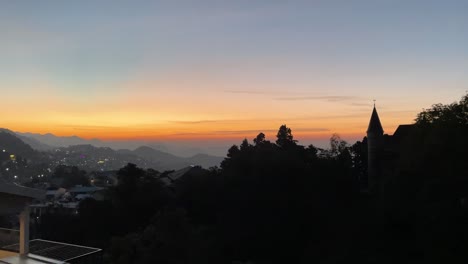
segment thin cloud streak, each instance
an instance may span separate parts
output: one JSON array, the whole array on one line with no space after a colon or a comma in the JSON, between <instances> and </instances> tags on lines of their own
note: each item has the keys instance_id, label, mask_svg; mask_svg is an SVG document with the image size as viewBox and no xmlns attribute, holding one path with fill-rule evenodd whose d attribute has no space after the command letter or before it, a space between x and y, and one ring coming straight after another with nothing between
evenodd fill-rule
<instances>
[{"instance_id":1,"label":"thin cloud streak","mask_svg":"<svg viewBox=\"0 0 468 264\"><path fill-rule=\"evenodd\" d=\"M262 95L271 94L271 92L261 91L257 91L241 90L226 90L225 93L242 94L249 94Z\"/></svg>"},{"instance_id":2,"label":"thin cloud streak","mask_svg":"<svg viewBox=\"0 0 468 264\"><path fill-rule=\"evenodd\" d=\"M356 100L361 100L361 98L354 96L300 96L296 97L283 97L275 98L275 100L284 101L302 101L317 100L321 100L333 102L345 101Z\"/></svg>"},{"instance_id":3,"label":"thin cloud streak","mask_svg":"<svg viewBox=\"0 0 468 264\"><path fill-rule=\"evenodd\" d=\"M278 129L260 129L256 130L230 130L218 131L214 131L214 133L231 134L235 134L254 133L261 133L259 132L268 133L274 133L278 131ZM329 129L325 128L300 128L298 129L292 129L292 132L323 132L330 131Z\"/></svg>"},{"instance_id":4,"label":"thin cloud streak","mask_svg":"<svg viewBox=\"0 0 468 264\"><path fill-rule=\"evenodd\" d=\"M168 123L183 124L200 124L211 123L224 122L227 120L204 120L186 121L178 121L172 120L167 122L170 122Z\"/></svg>"},{"instance_id":5,"label":"thin cloud streak","mask_svg":"<svg viewBox=\"0 0 468 264\"><path fill-rule=\"evenodd\" d=\"M279 130L277 129L250 129L246 130L223 130L211 131L197 132L175 133L170 135L173 136L181 136L192 135L192 136L199 135L197 136L204 135L202 136L209 135L243 135L255 133L266 133L268 134L275 133ZM317 132L327 132L331 130L327 128L299 128L297 129L292 129L292 132L312 132L310 133Z\"/></svg>"}]
</instances>

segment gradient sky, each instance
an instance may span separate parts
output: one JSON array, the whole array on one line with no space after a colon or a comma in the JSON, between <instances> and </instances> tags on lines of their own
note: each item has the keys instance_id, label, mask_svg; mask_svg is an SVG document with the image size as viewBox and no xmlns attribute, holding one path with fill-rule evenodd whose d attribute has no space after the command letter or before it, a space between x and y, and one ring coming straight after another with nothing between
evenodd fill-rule
<instances>
[{"instance_id":1,"label":"gradient sky","mask_svg":"<svg viewBox=\"0 0 468 264\"><path fill-rule=\"evenodd\" d=\"M379 1L332 1L219 0L155 1L3 1L0 10L0 81L1 99L0 126L17 131L77 135L85 138L165 140L241 140L245 137L250 139L263 130L272 141L280 124L287 124L299 140L310 141L327 138L336 132L345 138L354 139L364 137L375 97L385 131L391 134L399 123L411 123L417 113L435 103L449 103L459 99L468 89L468 1Z\"/></svg>"}]
</instances>

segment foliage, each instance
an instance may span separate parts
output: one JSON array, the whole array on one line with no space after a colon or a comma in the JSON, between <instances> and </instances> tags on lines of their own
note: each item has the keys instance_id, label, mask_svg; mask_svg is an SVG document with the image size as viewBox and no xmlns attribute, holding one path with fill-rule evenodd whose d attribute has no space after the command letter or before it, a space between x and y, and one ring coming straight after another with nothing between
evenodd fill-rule
<instances>
[{"instance_id":1,"label":"foliage","mask_svg":"<svg viewBox=\"0 0 468 264\"><path fill-rule=\"evenodd\" d=\"M385 172L383 192L374 196L366 194L367 160L367 138L350 146L336 134L331 137L329 149L299 145L286 125L279 127L276 143L268 141L263 133L259 133L251 145L247 139L230 148L220 167L207 170L195 168L172 184L166 185L159 180L171 173L140 169L131 163L118 171L118 184L109 190L107 201L87 200L81 203L78 216L71 216L59 213L59 218L47 214L41 224L47 238L53 238L52 226L63 241L78 240L105 248L105 262L112 263L337 263L361 262L366 263L466 263L468 242L468 164L467 95L460 102L448 105L436 105L418 115L415 125L404 139L396 145L399 154L390 158L395 170ZM68 229L59 223L66 221Z\"/></svg>"},{"instance_id":2,"label":"foliage","mask_svg":"<svg viewBox=\"0 0 468 264\"><path fill-rule=\"evenodd\" d=\"M297 141L293 139L292 130L285 125L282 125L279 129L277 135L277 137L276 144L281 147L285 147L289 145L295 144Z\"/></svg>"},{"instance_id":3,"label":"foliage","mask_svg":"<svg viewBox=\"0 0 468 264\"><path fill-rule=\"evenodd\" d=\"M77 185L89 186L90 184L89 178L86 176L86 172L84 170L80 170L78 167L74 166L59 165L55 169L53 174L52 175L53 180L54 178L60 180L60 186L65 188L69 188L73 187Z\"/></svg>"}]
</instances>

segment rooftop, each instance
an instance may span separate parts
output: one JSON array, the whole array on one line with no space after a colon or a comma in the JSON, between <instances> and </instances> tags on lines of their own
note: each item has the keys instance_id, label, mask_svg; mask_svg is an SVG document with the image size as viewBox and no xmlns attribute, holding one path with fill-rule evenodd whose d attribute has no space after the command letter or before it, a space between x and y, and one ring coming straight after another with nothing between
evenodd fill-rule
<instances>
[{"instance_id":1,"label":"rooftop","mask_svg":"<svg viewBox=\"0 0 468 264\"><path fill-rule=\"evenodd\" d=\"M45 196L45 191L26 187L15 184L5 183L0 181L0 193L3 193L12 195L25 197L35 199L43 199Z\"/></svg>"},{"instance_id":2,"label":"rooftop","mask_svg":"<svg viewBox=\"0 0 468 264\"><path fill-rule=\"evenodd\" d=\"M383 134L384 131L382 126L376 109L374 105L374 107L373 110L369 124L368 128L367 133L371 132L376 133Z\"/></svg>"}]
</instances>

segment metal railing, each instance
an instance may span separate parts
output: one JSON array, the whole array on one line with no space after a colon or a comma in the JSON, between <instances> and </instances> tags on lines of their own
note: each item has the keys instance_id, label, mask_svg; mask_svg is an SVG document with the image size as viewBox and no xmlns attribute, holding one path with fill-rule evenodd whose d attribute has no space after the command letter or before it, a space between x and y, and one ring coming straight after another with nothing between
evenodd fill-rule
<instances>
[{"instance_id":1,"label":"metal railing","mask_svg":"<svg viewBox=\"0 0 468 264\"><path fill-rule=\"evenodd\" d=\"M59 261L64 263L83 264L89 264L102 263L102 250L97 248L88 247L84 246L40 239L34 239L29 241L29 252L34 255L30 255L32 259L33 256L42 257ZM19 245L20 231L14 229L0 228L0 250L15 252L19 252Z\"/></svg>"},{"instance_id":2,"label":"metal railing","mask_svg":"<svg viewBox=\"0 0 468 264\"><path fill-rule=\"evenodd\" d=\"M97 264L102 263L102 250L98 248L95 248L78 245L59 242L39 239L34 239L29 241L29 253L28 258L41 260L58 261L61 263L80 264ZM9 240L7 245L0 247L1 250L5 250L15 252L19 252L19 243L9 243L15 241ZM6 229L5 233L11 232L14 236L15 231L20 232L17 230L10 230Z\"/></svg>"}]
</instances>

